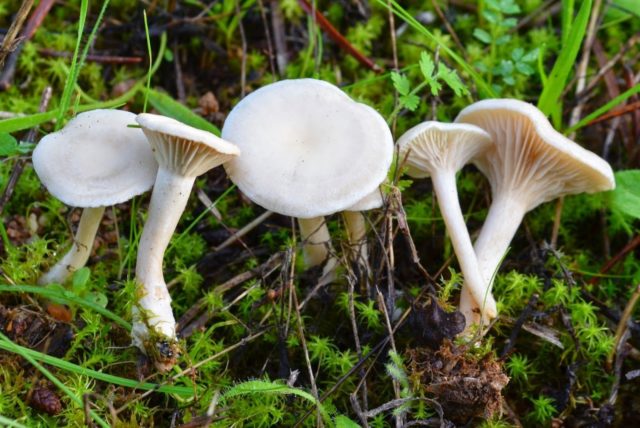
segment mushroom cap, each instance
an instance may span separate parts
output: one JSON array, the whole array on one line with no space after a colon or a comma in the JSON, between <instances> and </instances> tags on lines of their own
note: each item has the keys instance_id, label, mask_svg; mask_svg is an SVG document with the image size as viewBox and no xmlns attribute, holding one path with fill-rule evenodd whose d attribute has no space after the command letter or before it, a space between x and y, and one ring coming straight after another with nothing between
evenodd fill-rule
<instances>
[{"instance_id":1,"label":"mushroom cap","mask_svg":"<svg viewBox=\"0 0 640 428\"><path fill-rule=\"evenodd\" d=\"M68 205L85 208L111 205L123 202L150 189L155 180L158 167L145 137L141 130L127 126L134 124L135 114L126 111L97 109L78 114L62 129L43 137L34 150L32 159L34 168L41 181L51 194Z\"/></svg>"},{"instance_id":2,"label":"mushroom cap","mask_svg":"<svg viewBox=\"0 0 640 428\"><path fill-rule=\"evenodd\" d=\"M348 211L366 211L382 207L383 203L383 198L381 190L377 187L375 190L353 205L346 209Z\"/></svg>"},{"instance_id":3,"label":"mushroom cap","mask_svg":"<svg viewBox=\"0 0 640 428\"><path fill-rule=\"evenodd\" d=\"M253 92L236 105L227 118L222 131L223 138L236 143L244 154L224 165L229 176L250 199L269 210L298 218L308 218L330 214L347 209L377 189L385 178L393 157L393 140L388 125L378 112L368 106L354 101L334 85L323 81L311 79L281 80Z\"/></svg>"},{"instance_id":4,"label":"mushroom cap","mask_svg":"<svg viewBox=\"0 0 640 428\"><path fill-rule=\"evenodd\" d=\"M413 127L403 134L397 142L399 149L399 161L405 161L404 165L408 168L407 173L410 177L424 178L435 173L435 171L446 170L456 172L477 155L489 149L491 145L491 138L489 134L477 126L466 124L444 123L432 121L427 121Z\"/></svg>"},{"instance_id":5,"label":"mushroom cap","mask_svg":"<svg viewBox=\"0 0 640 428\"><path fill-rule=\"evenodd\" d=\"M526 201L527 208L531 209L540 204L564 195L586 192L591 193L610 190L615 187L613 172L609 164L604 160L556 131L542 112L531 104L517 100L507 99L489 99L474 103L461 111L454 122L469 123L478 126L488 132L494 141L494 146L473 161L490 181L494 196L503 192L521 194Z\"/></svg>"},{"instance_id":6,"label":"mushroom cap","mask_svg":"<svg viewBox=\"0 0 640 428\"><path fill-rule=\"evenodd\" d=\"M169 117L146 113L141 113L135 119L140 125L150 144L154 155L159 165L181 175L192 177L198 176L240 154L238 147L208 132L194 128Z\"/></svg>"}]
</instances>

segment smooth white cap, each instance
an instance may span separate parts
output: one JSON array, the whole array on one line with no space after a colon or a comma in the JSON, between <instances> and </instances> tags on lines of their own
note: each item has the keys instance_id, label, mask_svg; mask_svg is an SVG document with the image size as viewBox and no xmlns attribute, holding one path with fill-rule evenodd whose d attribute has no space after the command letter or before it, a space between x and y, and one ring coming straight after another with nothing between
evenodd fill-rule
<instances>
[{"instance_id":1,"label":"smooth white cap","mask_svg":"<svg viewBox=\"0 0 640 428\"><path fill-rule=\"evenodd\" d=\"M150 189L155 180L158 166L142 130L128 126L135 125L135 114L119 110L104 110L100 109L81 113L74 118L61 130L43 137L33 152L33 166L41 181L51 194L68 205L79 207L91 207L106 206L124 202Z\"/></svg>"},{"instance_id":2,"label":"smooth white cap","mask_svg":"<svg viewBox=\"0 0 640 428\"><path fill-rule=\"evenodd\" d=\"M495 144L492 148L477 158L474 162L490 181L494 195L504 192L518 193L527 199L525 204L529 210L540 204L564 195L586 192L591 193L610 190L615 187L613 171L606 161L556 131L542 112L534 106L523 101L508 99L490 99L474 103L461 111L454 121L478 126L490 134Z\"/></svg>"},{"instance_id":3,"label":"smooth white cap","mask_svg":"<svg viewBox=\"0 0 640 428\"><path fill-rule=\"evenodd\" d=\"M374 109L354 101L333 84L313 79L283 80L269 85L249 94L230 112L222 131L222 137L238 145L242 151L241 156L225 164L228 175L250 199L267 209L281 214L302 218L321 216L345 210L376 190L386 177L393 155L393 139L386 121Z\"/></svg>"},{"instance_id":4,"label":"smooth white cap","mask_svg":"<svg viewBox=\"0 0 640 428\"><path fill-rule=\"evenodd\" d=\"M427 121L414 126L403 134L397 142L399 149L399 161L404 163L407 168L407 174L412 177L419 178L427 177L436 171L445 170L456 172L477 155L489 149L491 145L491 138L487 132L473 125Z\"/></svg>"},{"instance_id":5,"label":"smooth white cap","mask_svg":"<svg viewBox=\"0 0 640 428\"><path fill-rule=\"evenodd\" d=\"M198 176L240 154L238 147L208 132L189 126L169 117L146 113L141 113L135 119L139 124L147 137L158 162L161 166L181 175L188 176Z\"/></svg>"}]
</instances>

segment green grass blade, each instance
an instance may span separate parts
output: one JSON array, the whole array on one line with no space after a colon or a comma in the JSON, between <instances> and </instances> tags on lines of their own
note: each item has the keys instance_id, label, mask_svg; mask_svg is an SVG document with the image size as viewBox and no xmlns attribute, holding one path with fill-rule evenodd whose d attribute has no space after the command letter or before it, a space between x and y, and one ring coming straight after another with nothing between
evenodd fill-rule
<instances>
[{"instance_id":1,"label":"green grass blade","mask_svg":"<svg viewBox=\"0 0 640 428\"><path fill-rule=\"evenodd\" d=\"M396 15L417 31L425 36L439 46L442 52L446 53L450 57L472 78L477 86L480 93L483 98L496 98L497 95L493 89L473 68L470 64L452 50L445 45L436 37L421 23L417 20L395 0L385 1L387 0L376 0L377 3L390 10ZM592 0L586 0L590 2Z\"/></svg>"},{"instance_id":2,"label":"green grass blade","mask_svg":"<svg viewBox=\"0 0 640 428\"><path fill-rule=\"evenodd\" d=\"M0 349L10 352L16 353L27 358L27 357L69 372L89 377L112 384L140 390L154 390L161 393L170 394L174 394L184 398L191 398L194 393L193 388L189 387L165 385L161 385L148 382L139 382L136 380L119 377L83 367L69 362L16 344L4 336L0 337Z\"/></svg>"},{"instance_id":3,"label":"green grass blade","mask_svg":"<svg viewBox=\"0 0 640 428\"><path fill-rule=\"evenodd\" d=\"M73 89L76 83L73 77L78 69L78 59L80 52L80 48L88 11L88 0L82 0L80 10L80 14L78 24L78 29L76 43L71 63L71 73L64 86L57 115L56 129L62 126L62 120L70 104Z\"/></svg>"},{"instance_id":4,"label":"green grass blade","mask_svg":"<svg viewBox=\"0 0 640 428\"><path fill-rule=\"evenodd\" d=\"M584 0L581 6L576 18L571 27L566 46L564 46L548 78L538 101L538 107L545 115L549 115L557 104L564 91L566 82L575 62L584 38L591 10L592 0Z\"/></svg>"},{"instance_id":5,"label":"green grass blade","mask_svg":"<svg viewBox=\"0 0 640 428\"><path fill-rule=\"evenodd\" d=\"M73 401L79 406L83 407L83 401L68 388L56 377L48 370L36 361L33 356L26 352L27 348L16 345L7 338L4 334L0 333L0 348L4 343L9 344L10 351L18 354L24 358L30 363L62 391ZM101 426L105 428L109 428L111 426L94 411L90 409L89 413L96 422Z\"/></svg>"},{"instance_id":6,"label":"green grass blade","mask_svg":"<svg viewBox=\"0 0 640 428\"><path fill-rule=\"evenodd\" d=\"M614 98L604 105L585 117L573 126L565 131L565 134L568 134L577 130L587 125L588 123L606 113L626 100L630 97L640 92L640 83L631 88Z\"/></svg>"},{"instance_id":7,"label":"green grass blade","mask_svg":"<svg viewBox=\"0 0 640 428\"><path fill-rule=\"evenodd\" d=\"M144 24L146 41L149 60L149 68L147 74L146 89L144 97L143 112L147 113L147 107L149 90L151 85L152 70L153 64L153 55L151 45L148 23L147 17L146 10L143 10L143 22Z\"/></svg>"},{"instance_id":8,"label":"green grass blade","mask_svg":"<svg viewBox=\"0 0 640 428\"><path fill-rule=\"evenodd\" d=\"M573 21L574 10L575 6L575 0L562 0L561 5L561 42L561 46L564 48L567 44Z\"/></svg>"},{"instance_id":9,"label":"green grass blade","mask_svg":"<svg viewBox=\"0 0 640 428\"><path fill-rule=\"evenodd\" d=\"M47 112L0 120L0 132L10 133L34 127L50 121L56 118L62 109L58 108ZM128 91L124 94L114 99L93 104L93 103L81 105L76 109L77 113L96 109L100 109L115 108L124 104L136 95L143 87L144 81L140 80ZM163 33L160 40L160 45L157 58L152 68L152 73L155 73L159 67L166 47L167 36Z\"/></svg>"},{"instance_id":10,"label":"green grass blade","mask_svg":"<svg viewBox=\"0 0 640 428\"><path fill-rule=\"evenodd\" d=\"M19 423L13 420L0 415L0 426L2 426L14 428L27 428L26 426Z\"/></svg>"},{"instance_id":11,"label":"green grass blade","mask_svg":"<svg viewBox=\"0 0 640 428\"><path fill-rule=\"evenodd\" d=\"M70 303L74 303L82 307L88 308L113 321L129 331L131 330L131 324L112 312L91 301L78 296L72 292L59 287L47 286L13 285L4 285L0 284L0 292L28 293L41 295L48 298L58 299Z\"/></svg>"}]
</instances>

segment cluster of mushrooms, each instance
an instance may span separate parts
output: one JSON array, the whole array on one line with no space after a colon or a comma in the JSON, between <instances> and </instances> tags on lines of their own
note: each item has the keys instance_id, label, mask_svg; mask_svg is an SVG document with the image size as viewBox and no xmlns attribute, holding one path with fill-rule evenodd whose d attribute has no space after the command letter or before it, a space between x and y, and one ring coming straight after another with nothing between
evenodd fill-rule
<instances>
[{"instance_id":1,"label":"cluster of mushrooms","mask_svg":"<svg viewBox=\"0 0 640 428\"><path fill-rule=\"evenodd\" d=\"M296 79L272 83L248 95L232 109L224 125L221 138L166 117L115 110L96 110L80 114L62 129L43 138L33 152L33 165L42 182L52 194L70 206L84 207L71 250L39 280L40 284L63 283L87 262L105 207L126 201L154 187L147 217L139 243L136 267L137 297L133 312L132 344L151 357L158 369L165 372L175 364L178 353L175 322L162 269L164 253L186 205L196 177L222 164L230 178L249 199L270 211L298 218L306 266L333 266L331 239L324 217L341 211L346 226L351 259L367 265L366 224L362 211L382 207L385 198L382 187L393 159L394 141L388 125L376 110L354 101L334 85L314 79ZM609 190L614 187L613 173L607 162L556 132L542 113L532 105L517 100L495 99L476 102L460 112L454 123L423 122L409 130L397 141L399 157L411 177L431 177L436 197L464 277L460 307L469 325L482 326L497 315L496 303L491 293L492 279L525 213L542 203L563 195ZM493 201L484 226L473 246L457 197L456 172L472 161L490 181Z\"/></svg>"}]
</instances>

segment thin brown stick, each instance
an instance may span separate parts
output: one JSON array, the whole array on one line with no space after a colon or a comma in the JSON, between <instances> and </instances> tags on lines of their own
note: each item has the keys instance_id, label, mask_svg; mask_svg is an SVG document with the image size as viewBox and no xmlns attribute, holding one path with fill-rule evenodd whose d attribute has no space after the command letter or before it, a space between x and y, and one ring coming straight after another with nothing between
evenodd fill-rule
<instances>
[{"instance_id":1,"label":"thin brown stick","mask_svg":"<svg viewBox=\"0 0 640 428\"><path fill-rule=\"evenodd\" d=\"M636 287L631 297L627 303L617 326L615 337L615 345L612 349L607 358L607 365L611 368L615 354L621 345L623 337L628 328L628 324L634 309L640 297L640 284L636 286Z\"/></svg>"},{"instance_id":2,"label":"thin brown stick","mask_svg":"<svg viewBox=\"0 0 640 428\"><path fill-rule=\"evenodd\" d=\"M240 35L241 41L242 54L241 61L240 85L241 89L241 98L244 98L246 91L246 78L247 56L247 44L245 32L242 17L242 13L240 7L240 0L236 0L235 5L235 9L238 21L238 27Z\"/></svg>"},{"instance_id":3,"label":"thin brown stick","mask_svg":"<svg viewBox=\"0 0 640 428\"><path fill-rule=\"evenodd\" d=\"M86 62L91 62L109 64L137 64L143 62L143 57L118 56L90 54L86 56ZM53 49L45 48L38 50L39 53L46 57L72 58L73 54L65 51L57 51Z\"/></svg>"},{"instance_id":4,"label":"thin brown stick","mask_svg":"<svg viewBox=\"0 0 640 428\"><path fill-rule=\"evenodd\" d=\"M12 195L16 185L22 173L27 160L25 157L20 157L17 161L13 168L12 172L0 198L0 215L1 215L5 206L8 202ZM41 113L46 111L51 98L52 92L51 87L46 87L42 95L38 111ZM30 130L25 140L32 143L35 139L37 134L37 127Z\"/></svg>"},{"instance_id":5,"label":"thin brown stick","mask_svg":"<svg viewBox=\"0 0 640 428\"><path fill-rule=\"evenodd\" d=\"M33 5L34 1L32 0L24 0L16 15L15 19L12 23L4 38L0 47L0 70L3 66L6 58L17 46L20 40L18 36L27 17Z\"/></svg>"},{"instance_id":6,"label":"thin brown stick","mask_svg":"<svg viewBox=\"0 0 640 428\"><path fill-rule=\"evenodd\" d=\"M21 40L7 58L4 70L0 76L0 91L6 90L11 86L15 72L17 61L21 51L23 42L32 38L56 0L41 0L40 2L29 18L25 26L21 36Z\"/></svg>"},{"instance_id":7,"label":"thin brown stick","mask_svg":"<svg viewBox=\"0 0 640 428\"><path fill-rule=\"evenodd\" d=\"M376 64L369 58L364 55L347 40L329 21L306 0L298 0L298 3L305 12L312 15L315 21L327 34L333 40L350 55L363 65L376 72L381 72L382 68Z\"/></svg>"}]
</instances>

